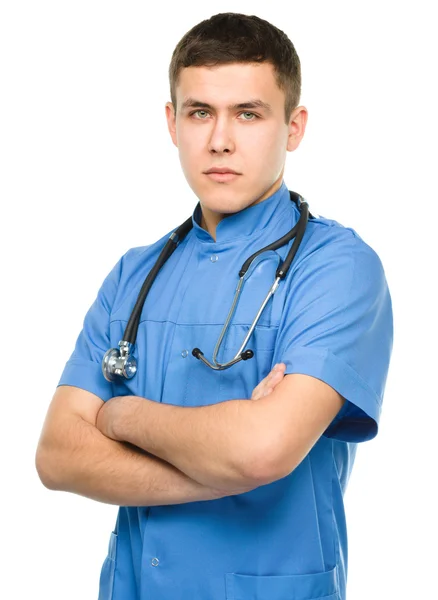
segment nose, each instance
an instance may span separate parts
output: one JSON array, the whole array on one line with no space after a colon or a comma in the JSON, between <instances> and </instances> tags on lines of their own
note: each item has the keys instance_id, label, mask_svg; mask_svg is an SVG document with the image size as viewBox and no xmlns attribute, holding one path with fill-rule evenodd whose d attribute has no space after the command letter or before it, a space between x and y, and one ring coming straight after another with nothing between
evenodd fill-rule
<instances>
[{"instance_id":1,"label":"nose","mask_svg":"<svg viewBox=\"0 0 438 600\"><path fill-rule=\"evenodd\" d=\"M208 145L209 152L213 154L218 153L233 153L235 149L235 145L231 130L231 125L227 123L225 119L217 119L212 129Z\"/></svg>"}]
</instances>

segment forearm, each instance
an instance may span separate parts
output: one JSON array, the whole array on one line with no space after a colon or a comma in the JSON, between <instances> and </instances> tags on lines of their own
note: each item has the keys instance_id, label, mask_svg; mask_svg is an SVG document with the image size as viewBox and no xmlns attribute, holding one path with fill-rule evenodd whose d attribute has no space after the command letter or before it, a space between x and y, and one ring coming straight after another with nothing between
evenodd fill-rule
<instances>
[{"instance_id":1,"label":"forearm","mask_svg":"<svg viewBox=\"0 0 438 600\"><path fill-rule=\"evenodd\" d=\"M146 454L141 450L108 438L92 425L80 418L73 418L56 441L56 447L42 449L40 462L45 465L45 472L49 474L43 481L48 488L79 494L101 502L123 506L146 506L176 504L214 499L247 491L243 489L222 491L202 484L192 479L172 465L156 457Z\"/></svg>"},{"instance_id":2,"label":"forearm","mask_svg":"<svg viewBox=\"0 0 438 600\"><path fill-rule=\"evenodd\" d=\"M138 397L131 396L115 399L122 403L121 415L114 426L117 439L127 441L161 458L203 485L227 489L244 486L252 489L265 483L258 475L263 473L265 458L269 454L270 446L263 422L264 415L251 400L232 400L202 407L185 407L159 403Z\"/></svg>"}]
</instances>

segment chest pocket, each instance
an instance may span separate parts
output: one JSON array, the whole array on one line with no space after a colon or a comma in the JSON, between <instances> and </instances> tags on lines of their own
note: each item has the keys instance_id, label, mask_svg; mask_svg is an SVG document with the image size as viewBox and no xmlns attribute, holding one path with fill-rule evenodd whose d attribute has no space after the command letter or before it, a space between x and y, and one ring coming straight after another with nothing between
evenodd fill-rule
<instances>
[{"instance_id":1,"label":"chest pocket","mask_svg":"<svg viewBox=\"0 0 438 600\"><path fill-rule=\"evenodd\" d=\"M226 582L226 600L340 600L337 567L329 571L311 574L266 576L258 576L229 573L225 574Z\"/></svg>"}]
</instances>

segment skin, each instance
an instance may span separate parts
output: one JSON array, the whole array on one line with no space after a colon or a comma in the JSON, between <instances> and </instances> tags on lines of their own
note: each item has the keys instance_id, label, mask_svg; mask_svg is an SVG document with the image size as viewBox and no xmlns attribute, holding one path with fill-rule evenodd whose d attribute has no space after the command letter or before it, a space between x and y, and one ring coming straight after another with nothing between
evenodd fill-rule
<instances>
[{"instance_id":1,"label":"skin","mask_svg":"<svg viewBox=\"0 0 438 600\"><path fill-rule=\"evenodd\" d=\"M235 63L211 67L190 67L182 69L176 88L176 109L170 101L165 108L168 127L174 145L178 148L181 165L185 176L191 188L200 201L202 216L201 226L215 239L216 226L226 216L256 204L270 196L281 186L287 152L295 151L304 135L308 116L307 110L303 105L295 108L286 124L284 115L285 93L277 86L273 65L266 63ZM228 167L238 172L239 176L231 182L216 182L203 172L213 167ZM248 103L254 100L260 100L271 107L235 108L237 104ZM183 106L190 99L197 101L192 106Z\"/></svg>"},{"instance_id":2,"label":"skin","mask_svg":"<svg viewBox=\"0 0 438 600\"><path fill-rule=\"evenodd\" d=\"M130 397L122 396L111 398L111 399L103 404L97 415L95 425L105 436L118 441L122 441L116 434L114 427L118 420L122 418L128 409L130 411ZM250 400L257 401L271 394L278 384L283 380L286 367L285 363L279 363L274 366L270 372L254 389Z\"/></svg>"}]
</instances>

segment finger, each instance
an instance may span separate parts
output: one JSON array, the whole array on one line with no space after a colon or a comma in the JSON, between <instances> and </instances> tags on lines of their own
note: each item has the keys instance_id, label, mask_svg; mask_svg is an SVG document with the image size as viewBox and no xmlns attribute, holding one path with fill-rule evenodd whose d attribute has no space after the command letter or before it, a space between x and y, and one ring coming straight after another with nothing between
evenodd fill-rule
<instances>
[{"instance_id":1,"label":"finger","mask_svg":"<svg viewBox=\"0 0 438 600\"><path fill-rule=\"evenodd\" d=\"M279 363L281 364L275 366L270 372L254 389L252 394L251 399L256 400L267 395L266 390L271 388L279 383L283 379L285 367L284 363Z\"/></svg>"},{"instance_id":2,"label":"finger","mask_svg":"<svg viewBox=\"0 0 438 600\"><path fill-rule=\"evenodd\" d=\"M252 392L256 395L263 395L265 389L267 385L269 385L272 380L275 376L277 374L272 371L263 379L262 379L260 383L254 388L254 392Z\"/></svg>"},{"instance_id":3,"label":"finger","mask_svg":"<svg viewBox=\"0 0 438 600\"><path fill-rule=\"evenodd\" d=\"M279 369L279 370L272 371L267 378L265 384L268 385L276 384L280 382L283 379L284 375L284 370Z\"/></svg>"},{"instance_id":4,"label":"finger","mask_svg":"<svg viewBox=\"0 0 438 600\"><path fill-rule=\"evenodd\" d=\"M268 379L270 374L268 374L253 390L251 398L254 399L260 397L263 391Z\"/></svg>"},{"instance_id":5,"label":"finger","mask_svg":"<svg viewBox=\"0 0 438 600\"><path fill-rule=\"evenodd\" d=\"M254 390L251 397L251 400L258 400L266 396L272 392L274 387L283 379L283 375L280 373L273 373L264 378Z\"/></svg>"},{"instance_id":6,"label":"finger","mask_svg":"<svg viewBox=\"0 0 438 600\"><path fill-rule=\"evenodd\" d=\"M262 391L262 395L265 396L269 395L283 379L283 377L284 377L282 373L275 373L270 379L264 387L264 390Z\"/></svg>"},{"instance_id":7,"label":"finger","mask_svg":"<svg viewBox=\"0 0 438 600\"><path fill-rule=\"evenodd\" d=\"M257 388L254 389L251 398L253 400L258 400L261 396L262 398L262 392L258 385Z\"/></svg>"},{"instance_id":8,"label":"finger","mask_svg":"<svg viewBox=\"0 0 438 600\"><path fill-rule=\"evenodd\" d=\"M277 366L275 366L273 371L266 377L259 391L263 397L270 394L275 388L284 378L285 364Z\"/></svg>"}]
</instances>

